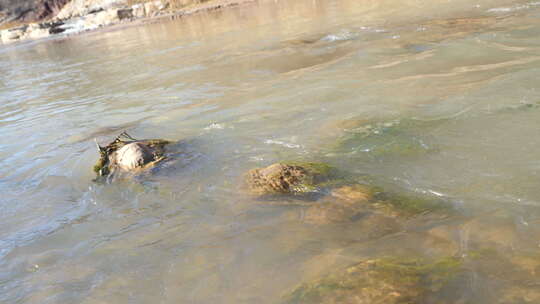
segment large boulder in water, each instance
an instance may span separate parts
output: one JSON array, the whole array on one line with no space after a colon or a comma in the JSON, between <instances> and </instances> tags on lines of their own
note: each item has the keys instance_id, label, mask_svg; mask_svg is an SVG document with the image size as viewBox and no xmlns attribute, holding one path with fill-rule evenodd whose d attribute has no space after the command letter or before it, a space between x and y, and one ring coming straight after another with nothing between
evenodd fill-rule
<instances>
[{"instance_id":1,"label":"large boulder in water","mask_svg":"<svg viewBox=\"0 0 540 304\"><path fill-rule=\"evenodd\" d=\"M100 158L94 168L94 170L99 177L105 177L119 173L139 173L149 168L166 159L165 150L165 146L171 143L169 141L160 139L136 140L124 132L108 145L104 147L98 146L100 153Z\"/></svg>"},{"instance_id":2,"label":"large boulder in water","mask_svg":"<svg viewBox=\"0 0 540 304\"><path fill-rule=\"evenodd\" d=\"M140 142L133 142L125 145L117 151L115 153L116 162L119 168L127 171L134 170L138 168L141 168L152 161L155 160L154 155L150 147Z\"/></svg>"}]
</instances>

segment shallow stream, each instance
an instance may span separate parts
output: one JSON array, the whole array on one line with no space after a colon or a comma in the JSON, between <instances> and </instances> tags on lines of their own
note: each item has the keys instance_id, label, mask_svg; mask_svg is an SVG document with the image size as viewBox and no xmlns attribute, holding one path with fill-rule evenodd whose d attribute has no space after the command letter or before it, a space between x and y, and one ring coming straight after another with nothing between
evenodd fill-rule
<instances>
[{"instance_id":1,"label":"shallow stream","mask_svg":"<svg viewBox=\"0 0 540 304\"><path fill-rule=\"evenodd\" d=\"M428 259L451 256L464 259L467 271L448 289L425 303L540 303L540 2L528 1L298 0L263 2L164 22L0 48L0 303L278 303L300 283L364 259L391 256L421 257ZM307 205L264 201L244 194L241 176L249 169L288 159L326 162L351 175L366 176L387 188L445 201L453 210L451 215L422 214L385 227L386 222L361 218L347 222L320 224L303 221ZM103 185L94 183L92 168L98 157L94 142L107 143L124 130L136 138L163 138L181 141L185 157L175 168L138 181L126 181Z\"/></svg>"}]
</instances>

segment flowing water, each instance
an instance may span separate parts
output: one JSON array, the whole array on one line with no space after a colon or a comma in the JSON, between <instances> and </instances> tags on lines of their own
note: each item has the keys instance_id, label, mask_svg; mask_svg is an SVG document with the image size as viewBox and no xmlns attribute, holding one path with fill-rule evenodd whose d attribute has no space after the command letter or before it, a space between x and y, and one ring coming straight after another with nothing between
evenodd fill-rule
<instances>
[{"instance_id":1,"label":"flowing water","mask_svg":"<svg viewBox=\"0 0 540 304\"><path fill-rule=\"evenodd\" d=\"M430 303L540 303L540 3L531 1L479 1L304 0L265 2L158 23L0 48L0 303L279 303L284 295L300 283L362 259L393 255L428 258L456 256L466 260L467 273ZM350 174L369 176L390 188L444 200L455 211L449 216L420 215L386 227L384 222L364 220L324 224L302 221L309 202L297 205L268 202L248 196L240 186L244 171L286 159L324 161ZM184 157L178 166L140 181L121 181L105 185L94 183L92 167L98 157L94 142L107 143L125 129L136 138L164 138L183 141ZM474 258L481 250L494 253Z\"/></svg>"}]
</instances>

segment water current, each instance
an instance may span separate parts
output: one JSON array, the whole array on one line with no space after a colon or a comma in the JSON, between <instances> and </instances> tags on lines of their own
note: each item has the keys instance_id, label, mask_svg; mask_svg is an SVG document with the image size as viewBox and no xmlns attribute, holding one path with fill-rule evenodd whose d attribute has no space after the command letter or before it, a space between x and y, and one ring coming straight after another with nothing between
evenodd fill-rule
<instances>
[{"instance_id":1,"label":"water current","mask_svg":"<svg viewBox=\"0 0 540 304\"><path fill-rule=\"evenodd\" d=\"M447 286L422 301L426 303L540 303L540 1L295 0L262 2L145 25L0 47L0 303L281 303L296 286L363 260L392 256L435 260L449 256L462 260L465 271ZM305 220L312 201L266 200L246 195L241 178L247 170L285 160L326 162L341 171L395 191L443 201L452 211L443 215L429 212L406 218L379 215L378 211L344 221ZM95 184L92 168L98 157L93 138L104 145L125 130L136 138L162 138L181 141L182 159L176 166L142 179Z\"/></svg>"}]
</instances>

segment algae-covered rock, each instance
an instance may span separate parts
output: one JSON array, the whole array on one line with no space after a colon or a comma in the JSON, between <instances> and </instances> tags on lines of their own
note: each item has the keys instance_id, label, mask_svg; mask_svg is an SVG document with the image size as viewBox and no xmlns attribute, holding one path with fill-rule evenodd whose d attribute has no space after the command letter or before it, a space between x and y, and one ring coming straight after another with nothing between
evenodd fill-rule
<instances>
[{"instance_id":1,"label":"algae-covered rock","mask_svg":"<svg viewBox=\"0 0 540 304\"><path fill-rule=\"evenodd\" d=\"M258 168L250 170L245 176L245 181L248 188L251 193L260 195L265 194L290 194L312 192L316 191L319 184L330 178L333 168L323 163L297 162L284 162L282 163L276 163L264 168Z\"/></svg>"},{"instance_id":2,"label":"algae-covered rock","mask_svg":"<svg viewBox=\"0 0 540 304\"><path fill-rule=\"evenodd\" d=\"M137 140L128 135L127 133L123 132L111 143L104 147L98 146L100 154L100 158L94 168L94 170L98 177L105 177L113 174L122 172L127 173L138 173L152 167L166 158L165 153L165 146L171 143L170 141L159 139Z\"/></svg>"},{"instance_id":3,"label":"algae-covered rock","mask_svg":"<svg viewBox=\"0 0 540 304\"><path fill-rule=\"evenodd\" d=\"M341 186L337 186L330 190L330 194L308 205L302 214L301 220L307 223L317 225L335 223L342 223L355 221L369 213L378 213L391 218L409 218L428 213L439 213L446 216L452 211L452 204L433 197L416 195L386 191L382 188L363 184L346 184Z\"/></svg>"},{"instance_id":4,"label":"algae-covered rock","mask_svg":"<svg viewBox=\"0 0 540 304\"><path fill-rule=\"evenodd\" d=\"M540 303L540 289L536 284L532 284L530 283L526 285L515 285L504 289L504 291L495 303L500 304L516 303L523 304L533 304Z\"/></svg>"},{"instance_id":5,"label":"algae-covered rock","mask_svg":"<svg viewBox=\"0 0 540 304\"><path fill-rule=\"evenodd\" d=\"M353 184L339 187L332 190L330 196L339 204L359 208L360 206L384 213L388 215L409 217L432 212L442 212L449 213L452 209L452 205L440 199L425 195L420 195L387 191L380 187L361 184Z\"/></svg>"},{"instance_id":6,"label":"algae-covered rock","mask_svg":"<svg viewBox=\"0 0 540 304\"><path fill-rule=\"evenodd\" d=\"M376 213L383 214L392 218L408 218L421 215L426 213L439 212L443 214L450 213L452 206L448 203L432 197L386 191L382 188L363 184L350 184L337 187L331 190L329 195L314 202L306 209L303 215L303 220L308 223L315 224L321 224L353 221L359 218L361 214L370 213Z\"/></svg>"},{"instance_id":7,"label":"algae-covered rock","mask_svg":"<svg viewBox=\"0 0 540 304\"><path fill-rule=\"evenodd\" d=\"M323 202L324 203L315 203L304 211L302 215L302 220L306 223L318 225L334 223L345 222L352 220L358 212L355 210L339 204L335 204Z\"/></svg>"},{"instance_id":8,"label":"algae-covered rock","mask_svg":"<svg viewBox=\"0 0 540 304\"><path fill-rule=\"evenodd\" d=\"M540 289L538 285L540 281L540 255L539 251L534 253L522 254L515 255L510 259L510 263L515 267L519 269L519 271L523 273L523 277L518 280L512 280L510 285L504 288L498 303L540 303ZM505 279L509 278L505 275Z\"/></svg>"},{"instance_id":9,"label":"algae-covered rock","mask_svg":"<svg viewBox=\"0 0 540 304\"><path fill-rule=\"evenodd\" d=\"M426 195L399 193L379 190L375 194L371 203L374 207L386 213L404 216L414 216L434 212L451 213L453 210L453 205L437 197Z\"/></svg>"},{"instance_id":10,"label":"algae-covered rock","mask_svg":"<svg viewBox=\"0 0 540 304\"><path fill-rule=\"evenodd\" d=\"M367 202L373 199L373 195L377 189L365 185L357 184L352 185L348 185L337 188L331 191L331 195L334 197L347 202Z\"/></svg>"},{"instance_id":11,"label":"algae-covered rock","mask_svg":"<svg viewBox=\"0 0 540 304\"><path fill-rule=\"evenodd\" d=\"M366 208L365 204L372 198L372 191L367 187L359 185L353 185L351 186L342 186L331 191L331 195L321 199L320 201L312 203L303 213L302 220L307 223L316 225L352 221L360 215Z\"/></svg>"},{"instance_id":12,"label":"algae-covered rock","mask_svg":"<svg viewBox=\"0 0 540 304\"><path fill-rule=\"evenodd\" d=\"M513 249L509 251L494 247L466 252L470 263L469 267L473 268L476 276L481 280L488 281L489 286L495 286L491 292L492 299L489 303L496 303L500 304L515 303L523 304L528 303L540 303L540 291L539 287L540 277L540 254L536 248L530 251L523 252Z\"/></svg>"},{"instance_id":13,"label":"algae-covered rock","mask_svg":"<svg viewBox=\"0 0 540 304\"><path fill-rule=\"evenodd\" d=\"M409 303L420 303L428 296L439 291L448 283L462 272L462 260L450 257L431 262L420 260L401 260L393 258L387 258L367 260L317 280L302 284L285 297L284 303L316 303L325 304L350 303L367 304L382 303L386 304Z\"/></svg>"},{"instance_id":14,"label":"algae-covered rock","mask_svg":"<svg viewBox=\"0 0 540 304\"><path fill-rule=\"evenodd\" d=\"M412 217L426 213L437 212L444 214L448 213L454 208L451 204L437 197L426 195L411 194L406 192L392 192L373 185L356 183L352 177L347 177L347 174L323 163L279 162L264 168L258 168L248 171L244 177L249 193L257 195L291 195L285 202L286 205L301 205L306 207L303 211L301 218L304 222L315 224L343 222L357 219L360 213L367 211L381 213L393 217ZM272 196L268 198L276 198Z\"/></svg>"}]
</instances>

